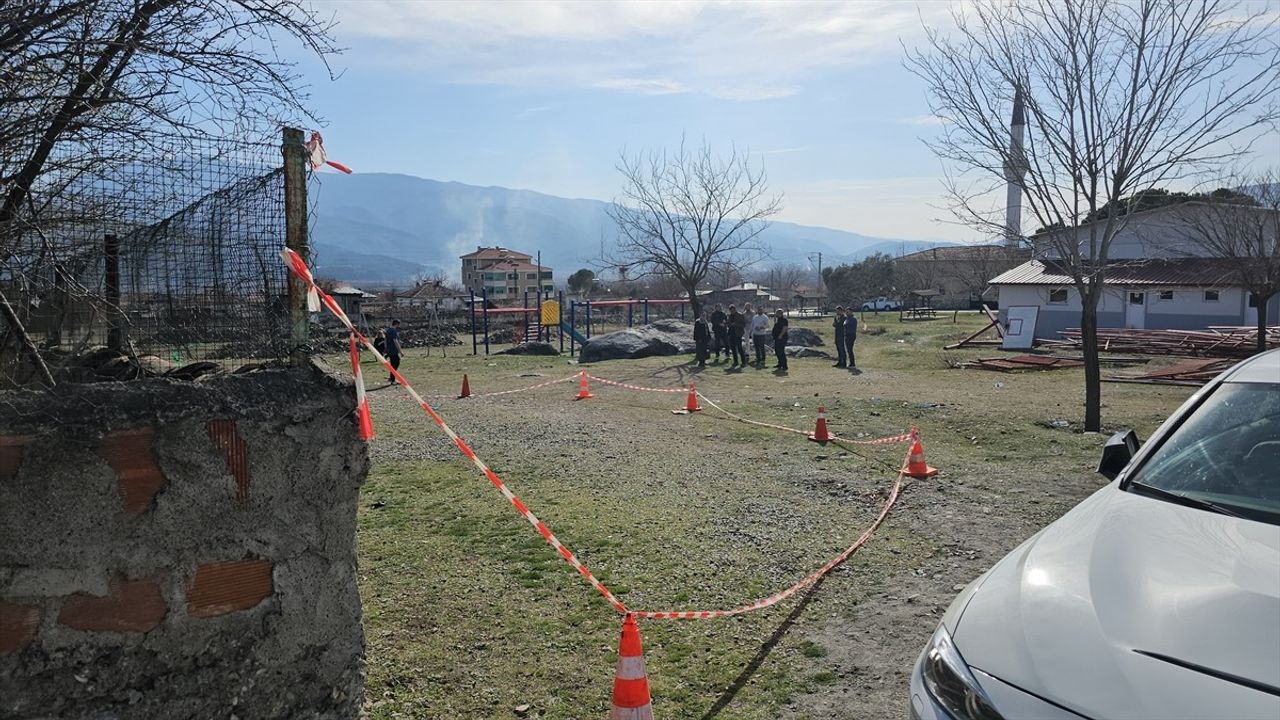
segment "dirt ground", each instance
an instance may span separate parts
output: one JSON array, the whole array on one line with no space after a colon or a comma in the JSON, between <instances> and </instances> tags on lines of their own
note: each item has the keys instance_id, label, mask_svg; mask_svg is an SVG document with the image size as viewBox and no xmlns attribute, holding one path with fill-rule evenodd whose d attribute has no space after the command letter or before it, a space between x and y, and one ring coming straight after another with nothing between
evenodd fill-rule
<instances>
[{"instance_id":1,"label":"dirt ground","mask_svg":"<svg viewBox=\"0 0 1280 720\"><path fill-rule=\"evenodd\" d=\"M730 374L717 364L696 373L685 356L582 365L597 376L652 386L680 388L689 382L728 410L759 420L810 429L817 405L825 405L833 431L847 437L885 437L918 425L937 478L909 481L891 516L867 545L811 591L767 610L733 618L701 621L641 621L655 713L664 718L904 718L910 666L955 593L1012 548L1105 483L1093 472L1104 435L1080 433L1082 372L1077 369L1011 374L951 368L956 360L1001 354L990 349L944 353L941 346L982 326L976 315L917 322L868 316L856 350L861 374L850 374L821 359L792 359L788 376L755 369ZM848 545L873 519L903 459L905 446L816 445L794 435L737 423L710 409L687 418L670 413L685 397L592 385L593 399L574 403L575 382L491 398L439 399L436 408L547 525L630 607L648 610L724 608L740 605L790 585ZM373 471L363 491L359 519L360 576L368 644L367 710L372 718L597 718L607 713L620 620L618 616L534 531L397 387L384 387L377 367L365 365L376 429ZM477 394L570 376L581 368L566 357L424 357L410 353L401 369L423 394L455 395L464 371ZM1109 428L1134 427L1144 439L1191 392L1191 388L1107 384L1103 417ZM805 323L829 335L824 322Z\"/></svg>"}]
</instances>

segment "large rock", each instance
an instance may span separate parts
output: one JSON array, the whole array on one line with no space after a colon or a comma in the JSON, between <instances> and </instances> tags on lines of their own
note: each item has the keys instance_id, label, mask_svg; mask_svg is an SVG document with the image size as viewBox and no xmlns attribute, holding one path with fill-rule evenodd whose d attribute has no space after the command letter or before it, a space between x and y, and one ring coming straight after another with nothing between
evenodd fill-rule
<instances>
[{"instance_id":1,"label":"large rock","mask_svg":"<svg viewBox=\"0 0 1280 720\"><path fill-rule=\"evenodd\" d=\"M826 345L822 338L816 331L806 328L790 328L788 335L788 346L816 347Z\"/></svg>"},{"instance_id":2,"label":"large rock","mask_svg":"<svg viewBox=\"0 0 1280 720\"><path fill-rule=\"evenodd\" d=\"M676 320L661 320L653 323L593 337L583 345L579 360L584 363L615 359L630 359L654 356L668 356L693 352L695 348L692 323Z\"/></svg>"},{"instance_id":3,"label":"large rock","mask_svg":"<svg viewBox=\"0 0 1280 720\"><path fill-rule=\"evenodd\" d=\"M786 352L789 357L805 358L806 357L818 357L830 359L832 356L828 353L824 351L805 346L789 345L786 348Z\"/></svg>"}]
</instances>

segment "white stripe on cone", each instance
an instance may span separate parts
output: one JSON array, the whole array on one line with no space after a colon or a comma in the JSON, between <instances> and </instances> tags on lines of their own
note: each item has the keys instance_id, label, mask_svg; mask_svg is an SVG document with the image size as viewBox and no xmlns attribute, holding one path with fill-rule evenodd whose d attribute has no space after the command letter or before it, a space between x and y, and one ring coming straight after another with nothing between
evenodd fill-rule
<instances>
[{"instance_id":1,"label":"white stripe on cone","mask_svg":"<svg viewBox=\"0 0 1280 720\"><path fill-rule=\"evenodd\" d=\"M654 720L652 704L636 708L626 708L612 707L608 720Z\"/></svg>"},{"instance_id":2,"label":"white stripe on cone","mask_svg":"<svg viewBox=\"0 0 1280 720\"><path fill-rule=\"evenodd\" d=\"M637 656L633 657L619 657L616 672L616 678L624 680L639 680L647 677L646 672L645 664L643 656Z\"/></svg>"}]
</instances>

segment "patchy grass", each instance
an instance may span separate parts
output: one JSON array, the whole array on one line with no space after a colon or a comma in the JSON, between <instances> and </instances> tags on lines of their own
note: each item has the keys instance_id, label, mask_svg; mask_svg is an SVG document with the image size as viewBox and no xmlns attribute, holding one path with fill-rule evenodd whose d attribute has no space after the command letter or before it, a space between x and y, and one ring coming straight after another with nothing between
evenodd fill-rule
<instances>
[{"instance_id":1,"label":"patchy grass","mask_svg":"<svg viewBox=\"0 0 1280 720\"><path fill-rule=\"evenodd\" d=\"M1012 547L1104 483L1092 473L1102 437L1079 433L1083 375L1080 369L1008 374L950 368L947 361L1000 354L994 349L941 352L941 346L975 331L986 319L965 315L901 324L891 315L867 318L855 351L862 375L847 374L821 359L792 359L789 377L755 369L731 375L714 365L694 373L682 357L610 362L588 366L592 374L647 385L678 387L690 381L732 413L811 430L816 406L824 403L832 429L844 436L880 437L919 425L930 463L944 470L939 479L910 482L899 505L871 542L813 592L769 610L719 621L641 622L656 712L663 717L771 718L903 717L907 671L958 585L965 584ZM576 382L498 398L433 401L443 415L571 549L630 606L642 609L706 609L738 605L786 586L847 545L874 516L906 448L818 446L799 437L736 423L709 409L688 418L670 414L685 398L592 385L596 399L573 403ZM396 387L371 391L377 438L359 513L360 582L368 643L367 711L372 718L512 718L518 705L531 705L526 717L587 718L607 713L620 618L555 553ZM471 357L451 349L450 357L408 355L402 370L423 394L456 395L464 371L476 393L519 387L579 371L566 357ZM1186 387L1104 386L1104 418L1110 427L1133 426L1144 437L1191 392ZM826 321L800 322L827 334ZM383 377L367 364L366 378Z\"/></svg>"}]
</instances>

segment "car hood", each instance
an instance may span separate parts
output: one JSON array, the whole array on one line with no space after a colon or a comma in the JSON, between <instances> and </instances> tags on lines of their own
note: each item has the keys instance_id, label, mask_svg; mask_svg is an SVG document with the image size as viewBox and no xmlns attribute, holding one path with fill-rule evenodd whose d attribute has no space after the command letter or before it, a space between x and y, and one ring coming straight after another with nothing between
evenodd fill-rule
<instances>
[{"instance_id":1,"label":"car hood","mask_svg":"<svg viewBox=\"0 0 1280 720\"><path fill-rule=\"evenodd\" d=\"M1280 527L1190 508L1122 491L1115 482L1099 491L1001 561L982 580L952 628L956 645L969 665L1086 716L1101 718L1280 718L1280 696L1135 652L1139 650L1280 689Z\"/></svg>"}]
</instances>

